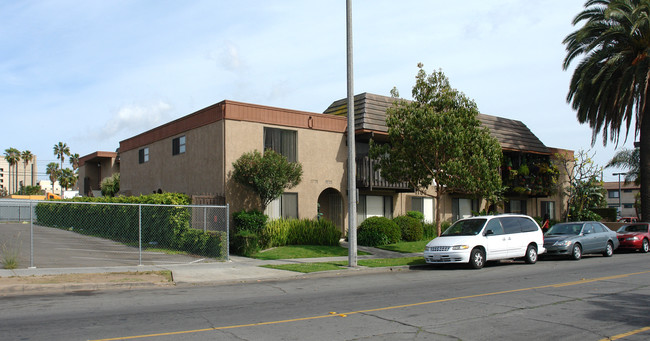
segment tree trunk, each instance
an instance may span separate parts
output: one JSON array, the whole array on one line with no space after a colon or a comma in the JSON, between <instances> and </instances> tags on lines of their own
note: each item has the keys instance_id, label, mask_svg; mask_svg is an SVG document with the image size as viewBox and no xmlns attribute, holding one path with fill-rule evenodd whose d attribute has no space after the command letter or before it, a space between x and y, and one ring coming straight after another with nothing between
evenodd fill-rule
<instances>
[{"instance_id":1,"label":"tree trunk","mask_svg":"<svg viewBox=\"0 0 650 341\"><path fill-rule=\"evenodd\" d=\"M440 206L441 190L441 186L437 184L436 185L436 193L434 197L436 202L436 219L437 237L439 237L441 233L441 221Z\"/></svg>"},{"instance_id":2,"label":"tree trunk","mask_svg":"<svg viewBox=\"0 0 650 341\"><path fill-rule=\"evenodd\" d=\"M640 184L641 216L642 221L646 222L650 222L650 102L645 107L641 121L639 134L640 138L640 176L641 180Z\"/></svg>"}]
</instances>

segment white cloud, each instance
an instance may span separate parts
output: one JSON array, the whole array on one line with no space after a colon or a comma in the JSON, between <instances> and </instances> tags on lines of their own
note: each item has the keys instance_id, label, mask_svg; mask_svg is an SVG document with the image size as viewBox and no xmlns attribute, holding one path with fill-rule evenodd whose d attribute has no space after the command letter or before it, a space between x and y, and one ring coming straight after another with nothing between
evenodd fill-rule
<instances>
[{"instance_id":1,"label":"white cloud","mask_svg":"<svg viewBox=\"0 0 650 341\"><path fill-rule=\"evenodd\" d=\"M108 120L101 129L99 136L100 140L112 139L119 135L124 135L124 133L139 133L152 128L163 123L171 117L172 105L163 101L159 101L155 103L147 105L132 104L123 106L116 111L113 117Z\"/></svg>"}]
</instances>

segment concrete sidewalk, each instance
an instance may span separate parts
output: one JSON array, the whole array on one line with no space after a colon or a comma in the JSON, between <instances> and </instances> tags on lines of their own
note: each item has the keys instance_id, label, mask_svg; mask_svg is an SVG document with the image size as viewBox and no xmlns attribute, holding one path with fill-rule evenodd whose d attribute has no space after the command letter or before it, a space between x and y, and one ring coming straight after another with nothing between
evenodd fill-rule
<instances>
[{"instance_id":1,"label":"concrete sidewalk","mask_svg":"<svg viewBox=\"0 0 650 341\"><path fill-rule=\"evenodd\" d=\"M304 259L270 260L260 260L236 256L231 256L229 261L223 262L177 264L169 265L120 266L114 267L18 269L10 270L0 269L0 296L70 292L115 289L126 289L182 285L215 284L226 284L250 282L294 279L314 276L352 274L394 270L390 268L341 268L341 270L307 274L261 267L268 264L284 264L335 261L348 261L348 257L308 258ZM67 282L51 284L8 284L8 278L76 274L97 274L124 273L125 280L108 283L83 283ZM129 281L128 273L155 271L165 271L171 271L173 282L137 282ZM405 254L373 248L359 246L358 250L370 253L370 255L359 255L358 259L414 257L421 257L422 253Z\"/></svg>"}]
</instances>

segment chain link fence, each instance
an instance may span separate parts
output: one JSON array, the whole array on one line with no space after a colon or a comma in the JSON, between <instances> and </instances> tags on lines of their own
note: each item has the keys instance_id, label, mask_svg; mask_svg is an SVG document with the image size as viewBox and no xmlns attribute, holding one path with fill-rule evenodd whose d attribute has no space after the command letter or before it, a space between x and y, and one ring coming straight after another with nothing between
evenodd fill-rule
<instances>
[{"instance_id":1,"label":"chain link fence","mask_svg":"<svg viewBox=\"0 0 650 341\"><path fill-rule=\"evenodd\" d=\"M0 265L5 268L21 268L34 267L43 268L186 264L196 262L224 261L229 259L229 206L169 205L134 204L9 200L0 200Z\"/></svg>"}]
</instances>

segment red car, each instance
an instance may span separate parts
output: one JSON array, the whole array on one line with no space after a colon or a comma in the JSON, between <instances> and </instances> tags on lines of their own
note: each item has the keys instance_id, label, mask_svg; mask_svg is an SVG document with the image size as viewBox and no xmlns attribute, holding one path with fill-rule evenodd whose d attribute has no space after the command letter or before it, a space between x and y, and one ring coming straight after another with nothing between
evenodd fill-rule
<instances>
[{"instance_id":1,"label":"red car","mask_svg":"<svg viewBox=\"0 0 650 341\"><path fill-rule=\"evenodd\" d=\"M632 250L639 250L644 253L648 252L650 249L650 223L633 223L624 225L617 230L617 237L620 244L618 248L619 250L623 249Z\"/></svg>"}]
</instances>

